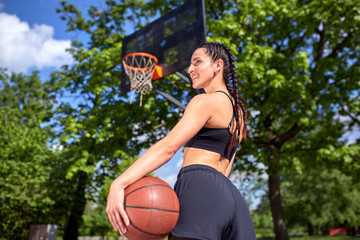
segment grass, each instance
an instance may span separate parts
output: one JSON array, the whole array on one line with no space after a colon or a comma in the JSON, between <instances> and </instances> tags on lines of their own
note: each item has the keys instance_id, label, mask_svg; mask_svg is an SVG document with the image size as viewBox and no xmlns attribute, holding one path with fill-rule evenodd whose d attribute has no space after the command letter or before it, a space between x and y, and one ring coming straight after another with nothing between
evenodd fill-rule
<instances>
[{"instance_id":1,"label":"grass","mask_svg":"<svg viewBox=\"0 0 360 240\"><path fill-rule=\"evenodd\" d=\"M290 240L355 240L359 239L360 240L360 237L341 236L340 236L307 236L303 237L290 237ZM275 240L275 238L271 237L266 237L262 238L258 238L257 240ZM62 237L57 237L56 240L62 240ZM165 239L167 239L166 237Z\"/></svg>"},{"instance_id":2,"label":"grass","mask_svg":"<svg viewBox=\"0 0 360 240\"><path fill-rule=\"evenodd\" d=\"M355 238L356 237L346 236L329 236L325 237L319 236L315 236L317 237L309 237L293 238L289 238L292 240L297 240L295 239L304 240L354 240Z\"/></svg>"},{"instance_id":3,"label":"grass","mask_svg":"<svg viewBox=\"0 0 360 240\"><path fill-rule=\"evenodd\" d=\"M360 237L342 236L307 236L305 237L290 237L290 240L351 240L360 239ZM272 237L268 238L258 238L258 240L275 240L275 238L271 238Z\"/></svg>"},{"instance_id":4,"label":"grass","mask_svg":"<svg viewBox=\"0 0 360 240\"><path fill-rule=\"evenodd\" d=\"M312 237L307 236L305 237L290 237L290 240L355 240L359 239L360 240L360 237L341 236L321 236L310 236ZM275 238L271 237L266 237L262 238L258 238L257 240L275 240ZM55 238L57 239L55 240L62 240L63 238L59 236Z\"/></svg>"}]
</instances>

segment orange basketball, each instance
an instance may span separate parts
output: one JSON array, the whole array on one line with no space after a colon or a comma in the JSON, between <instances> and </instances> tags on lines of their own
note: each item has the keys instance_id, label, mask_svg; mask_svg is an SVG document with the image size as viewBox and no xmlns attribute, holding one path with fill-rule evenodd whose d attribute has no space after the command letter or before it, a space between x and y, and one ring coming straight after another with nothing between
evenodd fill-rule
<instances>
[{"instance_id":1,"label":"orange basketball","mask_svg":"<svg viewBox=\"0 0 360 240\"><path fill-rule=\"evenodd\" d=\"M177 196L175 192L168 183L156 177L146 176L137 181L125 189L125 195L124 206L130 220L130 224L127 228L126 237L131 240L152 240L165 238L175 226L179 215L179 204Z\"/></svg>"}]
</instances>

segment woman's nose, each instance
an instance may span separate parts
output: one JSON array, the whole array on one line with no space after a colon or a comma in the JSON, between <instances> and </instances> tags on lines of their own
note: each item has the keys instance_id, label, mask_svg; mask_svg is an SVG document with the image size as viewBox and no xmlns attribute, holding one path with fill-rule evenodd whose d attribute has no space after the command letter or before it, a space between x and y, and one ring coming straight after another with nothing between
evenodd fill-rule
<instances>
[{"instance_id":1,"label":"woman's nose","mask_svg":"<svg viewBox=\"0 0 360 240\"><path fill-rule=\"evenodd\" d=\"M194 68L190 65L188 69L188 73L191 74L194 70Z\"/></svg>"}]
</instances>

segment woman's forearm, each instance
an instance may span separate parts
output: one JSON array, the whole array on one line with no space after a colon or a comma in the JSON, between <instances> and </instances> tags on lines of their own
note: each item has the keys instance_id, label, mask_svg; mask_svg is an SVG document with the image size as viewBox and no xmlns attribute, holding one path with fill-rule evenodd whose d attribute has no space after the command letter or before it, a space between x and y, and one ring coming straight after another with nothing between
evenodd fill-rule
<instances>
[{"instance_id":1,"label":"woman's forearm","mask_svg":"<svg viewBox=\"0 0 360 240\"><path fill-rule=\"evenodd\" d=\"M162 139L150 148L140 157L122 174L113 182L115 182L125 188L142 177L152 172L167 162L171 159L178 149L176 149L166 142L166 139Z\"/></svg>"}]
</instances>

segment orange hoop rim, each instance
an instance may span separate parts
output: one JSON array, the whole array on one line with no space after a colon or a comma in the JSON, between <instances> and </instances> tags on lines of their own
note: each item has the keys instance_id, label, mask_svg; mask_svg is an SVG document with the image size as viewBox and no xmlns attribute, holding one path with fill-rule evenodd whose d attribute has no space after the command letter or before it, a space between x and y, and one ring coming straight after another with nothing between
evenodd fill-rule
<instances>
[{"instance_id":1,"label":"orange hoop rim","mask_svg":"<svg viewBox=\"0 0 360 240\"><path fill-rule=\"evenodd\" d=\"M148 53L142 52L136 52L128 54L123 57L122 62L124 66L125 67L131 70L138 71L145 71L149 70L155 66L145 67L147 68L142 68L130 66L129 65L125 63L125 59L126 59L133 56L143 56L151 58L155 61L155 65L159 64L158 63L158 59L154 56Z\"/></svg>"}]
</instances>

